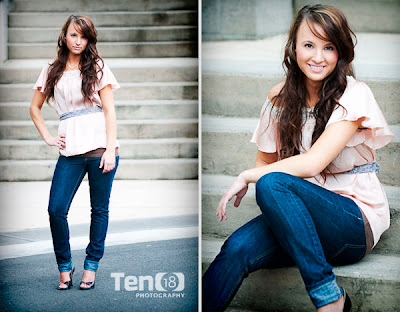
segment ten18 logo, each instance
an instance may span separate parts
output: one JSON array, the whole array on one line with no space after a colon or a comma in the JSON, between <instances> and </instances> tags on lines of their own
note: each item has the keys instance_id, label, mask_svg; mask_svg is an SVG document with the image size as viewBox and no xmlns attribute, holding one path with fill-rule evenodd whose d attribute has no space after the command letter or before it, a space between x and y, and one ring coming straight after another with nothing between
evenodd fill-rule
<instances>
[{"instance_id":1,"label":"ten18 logo","mask_svg":"<svg viewBox=\"0 0 400 312\"><path fill-rule=\"evenodd\" d=\"M142 276L137 276L131 275L126 277L124 273L111 273L111 277L115 279L115 290L117 291L121 290L121 279L123 279L123 287L128 291L151 291L168 292L170 291L175 292L179 292L184 290L185 285L185 281L184 274L180 272L166 273L168 272L159 272L154 277L150 275Z\"/></svg>"}]
</instances>

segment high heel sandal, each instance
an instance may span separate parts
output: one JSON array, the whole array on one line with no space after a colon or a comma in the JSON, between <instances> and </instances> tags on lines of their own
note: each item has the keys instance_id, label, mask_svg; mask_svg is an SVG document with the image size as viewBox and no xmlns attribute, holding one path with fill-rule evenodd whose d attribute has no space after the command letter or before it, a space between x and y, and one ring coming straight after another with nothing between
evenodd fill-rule
<instances>
[{"instance_id":1,"label":"high heel sandal","mask_svg":"<svg viewBox=\"0 0 400 312\"><path fill-rule=\"evenodd\" d=\"M344 295L343 293L344 301L344 305L343 312L347 312L351 311L352 305L350 298L344 289L343 288Z\"/></svg>"},{"instance_id":2,"label":"high heel sandal","mask_svg":"<svg viewBox=\"0 0 400 312\"><path fill-rule=\"evenodd\" d=\"M65 282L59 282L57 289L60 290L67 290L73 286L72 277L75 270L75 268L72 268L71 272L70 273L70 280ZM59 286L63 284L67 286L68 287L61 287Z\"/></svg>"},{"instance_id":3,"label":"high heel sandal","mask_svg":"<svg viewBox=\"0 0 400 312\"><path fill-rule=\"evenodd\" d=\"M80 283L80 290L89 290L95 287L95 281L90 282L86 282L82 281ZM88 286L90 287L82 287L83 284Z\"/></svg>"}]
</instances>

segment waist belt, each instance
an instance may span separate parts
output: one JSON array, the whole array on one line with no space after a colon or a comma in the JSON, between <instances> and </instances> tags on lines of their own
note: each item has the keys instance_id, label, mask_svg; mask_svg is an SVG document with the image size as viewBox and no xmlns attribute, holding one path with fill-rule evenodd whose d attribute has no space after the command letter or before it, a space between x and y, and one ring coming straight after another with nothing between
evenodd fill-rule
<instances>
[{"instance_id":1,"label":"waist belt","mask_svg":"<svg viewBox=\"0 0 400 312\"><path fill-rule=\"evenodd\" d=\"M348 174L357 174L362 173L379 172L381 168L380 168L379 164L375 161L368 163L363 165L357 166L350 170L341 173Z\"/></svg>"},{"instance_id":2,"label":"waist belt","mask_svg":"<svg viewBox=\"0 0 400 312\"><path fill-rule=\"evenodd\" d=\"M60 116L60 120L64 120L70 118L87 114L99 112L102 112L102 108L96 105L96 106L80 110L77 110L61 114Z\"/></svg>"}]
</instances>

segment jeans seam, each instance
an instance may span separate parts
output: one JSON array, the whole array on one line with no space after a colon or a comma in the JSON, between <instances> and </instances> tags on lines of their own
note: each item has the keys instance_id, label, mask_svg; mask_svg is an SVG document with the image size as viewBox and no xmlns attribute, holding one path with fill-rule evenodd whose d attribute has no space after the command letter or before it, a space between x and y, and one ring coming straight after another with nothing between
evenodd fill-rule
<instances>
[{"instance_id":1,"label":"jeans seam","mask_svg":"<svg viewBox=\"0 0 400 312\"><path fill-rule=\"evenodd\" d=\"M339 251L335 253L331 258L330 256L330 260L336 257L342 253L348 247L352 248L353 249L359 249L366 248L366 245L362 245L348 244L344 244L339 250ZM365 253L364 251L364 253L360 259L358 260L360 260L364 257Z\"/></svg>"}]
</instances>

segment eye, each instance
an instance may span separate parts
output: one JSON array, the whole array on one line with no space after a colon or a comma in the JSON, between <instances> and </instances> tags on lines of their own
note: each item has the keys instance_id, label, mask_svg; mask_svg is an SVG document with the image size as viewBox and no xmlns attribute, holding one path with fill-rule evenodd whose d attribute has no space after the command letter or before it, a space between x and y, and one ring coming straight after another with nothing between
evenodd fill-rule
<instances>
[{"instance_id":1,"label":"eye","mask_svg":"<svg viewBox=\"0 0 400 312\"><path fill-rule=\"evenodd\" d=\"M71 37L76 37L76 34L72 33L74 34L71 34Z\"/></svg>"},{"instance_id":2,"label":"eye","mask_svg":"<svg viewBox=\"0 0 400 312\"><path fill-rule=\"evenodd\" d=\"M334 50L334 47L332 46L328 46L324 48L327 50L332 51Z\"/></svg>"},{"instance_id":3,"label":"eye","mask_svg":"<svg viewBox=\"0 0 400 312\"><path fill-rule=\"evenodd\" d=\"M313 48L313 46L311 44L307 43L304 45L306 48Z\"/></svg>"}]
</instances>

